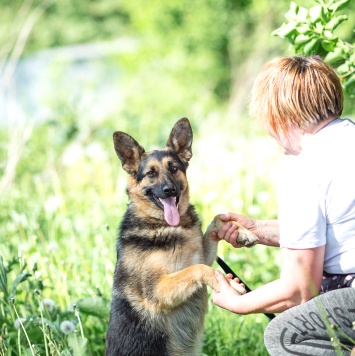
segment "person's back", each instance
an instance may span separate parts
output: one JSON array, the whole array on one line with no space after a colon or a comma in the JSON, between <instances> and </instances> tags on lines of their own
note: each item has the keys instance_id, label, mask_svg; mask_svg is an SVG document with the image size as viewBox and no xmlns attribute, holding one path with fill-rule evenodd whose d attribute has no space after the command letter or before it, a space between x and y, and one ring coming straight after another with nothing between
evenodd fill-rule
<instances>
[{"instance_id":1,"label":"person's back","mask_svg":"<svg viewBox=\"0 0 355 356\"><path fill-rule=\"evenodd\" d=\"M352 121L345 119L336 119L315 134L305 138L302 147L302 152L297 156L289 156L285 159L290 161L285 170L287 175L282 178L283 183L280 189L279 202L280 246L291 248L304 248L326 244L324 264L324 269L327 273L336 274L350 273L354 271L355 241L355 167L353 163L355 159L355 125ZM292 200L292 205L288 204Z\"/></svg>"}]
</instances>

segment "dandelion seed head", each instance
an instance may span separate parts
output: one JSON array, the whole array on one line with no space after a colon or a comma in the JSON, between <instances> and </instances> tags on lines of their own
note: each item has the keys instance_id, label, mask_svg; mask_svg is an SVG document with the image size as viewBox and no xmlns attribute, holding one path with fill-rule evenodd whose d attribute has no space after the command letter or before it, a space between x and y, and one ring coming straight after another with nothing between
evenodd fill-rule
<instances>
[{"instance_id":1,"label":"dandelion seed head","mask_svg":"<svg viewBox=\"0 0 355 356\"><path fill-rule=\"evenodd\" d=\"M17 330L19 330L21 326L21 322L23 324L26 320L26 318L19 318L15 320L14 324L14 328Z\"/></svg>"},{"instance_id":2,"label":"dandelion seed head","mask_svg":"<svg viewBox=\"0 0 355 356\"><path fill-rule=\"evenodd\" d=\"M75 329L75 325L70 321L66 320L60 324L60 329L64 334L68 335L72 333Z\"/></svg>"},{"instance_id":3,"label":"dandelion seed head","mask_svg":"<svg viewBox=\"0 0 355 356\"><path fill-rule=\"evenodd\" d=\"M46 309L47 310L50 312L53 312L55 309L55 302L50 298L46 298L42 300L41 305L41 309L44 310Z\"/></svg>"},{"instance_id":4,"label":"dandelion seed head","mask_svg":"<svg viewBox=\"0 0 355 356\"><path fill-rule=\"evenodd\" d=\"M44 207L46 211L52 213L58 210L62 203L62 198L59 196L53 196L49 198L48 198L44 204Z\"/></svg>"}]
</instances>

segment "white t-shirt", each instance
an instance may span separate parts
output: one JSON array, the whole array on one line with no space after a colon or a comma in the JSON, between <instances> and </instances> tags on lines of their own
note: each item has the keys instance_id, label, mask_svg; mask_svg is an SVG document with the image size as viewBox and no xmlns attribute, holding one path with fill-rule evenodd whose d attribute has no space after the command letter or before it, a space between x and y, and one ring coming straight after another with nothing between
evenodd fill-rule
<instances>
[{"instance_id":1,"label":"white t-shirt","mask_svg":"<svg viewBox=\"0 0 355 356\"><path fill-rule=\"evenodd\" d=\"M297 156L287 156L285 171L279 189L279 206L280 246L295 249L302 249L313 248L326 245L324 265L324 270L329 273L355 273L355 124L349 120L336 119L313 136L307 136L302 145L302 152Z\"/></svg>"}]
</instances>

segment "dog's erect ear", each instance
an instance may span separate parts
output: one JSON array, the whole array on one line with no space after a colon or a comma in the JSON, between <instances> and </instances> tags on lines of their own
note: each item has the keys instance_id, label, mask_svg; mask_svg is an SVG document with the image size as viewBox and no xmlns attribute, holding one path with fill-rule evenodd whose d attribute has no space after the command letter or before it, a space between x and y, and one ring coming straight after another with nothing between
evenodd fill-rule
<instances>
[{"instance_id":1,"label":"dog's erect ear","mask_svg":"<svg viewBox=\"0 0 355 356\"><path fill-rule=\"evenodd\" d=\"M132 175L136 174L138 170L140 162L141 156L145 151L131 136L122 132L118 131L113 134L113 138L115 150L118 156L121 161L123 169L128 173Z\"/></svg>"},{"instance_id":2,"label":"dog's erect ear","mask_svg":"<svg viewBox=\"0 0 355 356\"><path fill-rule=\"evenodd\" d=\"M172 149L175 154L177 154L186 167L188 166L188 162L192 156L192 148L193 135L191 127L188 118L182 118L175 124L171 132L168 140L165 147Z\"/></svg>"}]
</instances>

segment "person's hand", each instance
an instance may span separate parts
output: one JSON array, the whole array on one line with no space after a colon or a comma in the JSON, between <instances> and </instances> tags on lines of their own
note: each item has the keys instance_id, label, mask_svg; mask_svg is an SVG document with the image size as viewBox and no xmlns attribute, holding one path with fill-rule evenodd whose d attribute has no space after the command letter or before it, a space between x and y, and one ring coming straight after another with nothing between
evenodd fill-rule
<instances>
[{"instance_id":1,"label":"person's hand","mask_svg":"<svg viewBox=\"0 0 355 356\"><path fill-rule=\"evenodd\" d=\"M244 246L237 242L238 236L239 234L237 225L231 223L231 221L236 221L247 229L255 235L258 236L257 232L256 221L253 219L246 217L242 215L231 213L230 212L220 216L221 221L225 222L224 226L217 232L212 232L211 237L213 240L221 240L223 239L231 244L234 248L239 248Z\"/></svg>"},{"instance_id":2,"label":"person's hand","mask_svg":"<svg viewBox=\"0 0 355 356\"><path fill-rule=\"evenodd\" d=\"M232 275L228 274L224 276L221 272L217 270L215 274L220 287L220 292L215 292L217 291L212 290L212 299L214 304L222 308L232 311L234 306L237 301L237 298L241 295L233 286L234 283L238 284L244 287L244 284L239 283L239 278L232 280ZM233 282L231 284L231 279Z\"/></svg>"}]
</instances>

